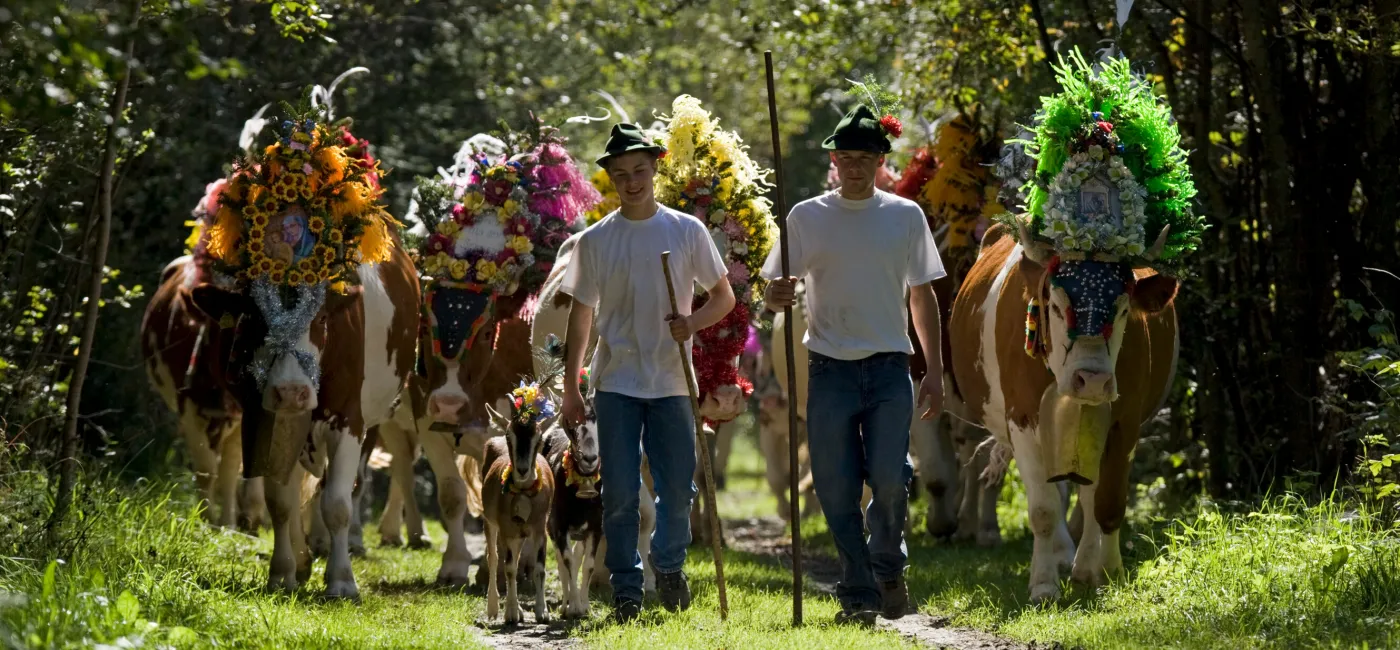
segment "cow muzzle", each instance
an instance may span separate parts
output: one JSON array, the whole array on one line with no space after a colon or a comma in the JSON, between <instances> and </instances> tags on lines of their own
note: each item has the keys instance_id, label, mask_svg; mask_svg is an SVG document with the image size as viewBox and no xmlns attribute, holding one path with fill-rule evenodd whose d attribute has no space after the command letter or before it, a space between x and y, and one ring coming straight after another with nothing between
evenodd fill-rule
<instances>
[{"instance_id":1,"label":"cow muzzle","mask_svg":"<svg viewBox=\"0 0 1400 650\"><path fill-rule=\"evenodd\" d=\"M1088 404L1101 404L1111 402L1117 399L1116 380L1113 373L1102 372L1081 369L1074 372L1070 380L1070 388L1068 396L1078 401Z\"/></svg>"},{"instance_id":2,"label":"cow muzzle","mask_svg":"<svg viewBox=\"0 0 1400 650\"><path fill-rule=\"evenodd\" d=\"M457 425L460 421L460 412L467 405L467 400L464 396L453 394L435 394L430 397L428 405L428 414L435 422L452 425Z\"/></svg>"},{"instance_id":3,"label":"cow muzzle","mask_svg":"<svg viewBox=\"0 0 1400 650\"><path fill-rule=\"evenodd\" d=\"M268 410L276 412L292 413L307 412L317 407L317 401L315 392L310 384L302 383L288 383L271 386L264 397L265 406Z\"/></svg>"}]
</instances>

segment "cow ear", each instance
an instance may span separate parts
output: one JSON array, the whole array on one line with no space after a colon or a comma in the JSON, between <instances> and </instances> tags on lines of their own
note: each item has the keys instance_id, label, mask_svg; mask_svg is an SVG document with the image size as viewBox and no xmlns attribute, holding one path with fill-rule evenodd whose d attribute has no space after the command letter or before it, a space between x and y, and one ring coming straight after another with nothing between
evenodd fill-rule
<instances>
[{"instance_id":1,"label":"cow ear","mask_svg":"<svg viewBox=\"0 0 1400 650\"><path fill-rule=\"evenodd\" d=\"M344 292L340 293L333 290L328 290L324 308L327 315L334 315L357 304L362 296L363 292L363 287L358 285L346 288Z\"/></svg>"},{"instance_id":2,"label":"cow ear","mask_svg":"<svg viewBox=\"0 0 1400 650\"><path fill-rule=\"evenodd\" d=\"M250 299L244 294L227 290L208 283L201 283L190 290L190 299L196 309L212 322L229 325L244 314L252 311L254 307Z\"/></svg>"},{"instance_id":3,"label":"cow ear","mask_svg":"<svg viewBox=\"0 0 1400 650\"><path fill-rule=\"evenodd\" d=\"M1155 313L1164 309L1172 303L1177 294L1179 287L1178 279L1158 274L1138 280L1132 294L1132 304L1135 310L1147 313Z\"/></svg>"},{"instance_id":4,"label":"cow ear","mask_svg":"<svg viewBox=\"0 0 1400 650\"><path fill-rule=\"evenodd\" d=\"M1034 260L1029 256L1023 255L1021 260L1017 267L1025 286L1027 295L1033 297L1040 286L1047 268L1042 264Z\"/></svg>"}]
</instances>

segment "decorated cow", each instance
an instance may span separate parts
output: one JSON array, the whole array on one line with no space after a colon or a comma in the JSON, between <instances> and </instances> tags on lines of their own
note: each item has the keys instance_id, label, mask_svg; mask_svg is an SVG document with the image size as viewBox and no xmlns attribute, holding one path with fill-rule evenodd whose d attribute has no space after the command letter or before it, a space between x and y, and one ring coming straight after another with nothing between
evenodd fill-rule
<instances>
[{"instance_id":1,"label":"decorated cow","mask_svg":"<svg viewBox=\"0 0 1400 650\"><path fill-rule=\"evenodd\" d=\"M1155 97L1150 83L1134 75L1126 59L1113 59L1091 67L1078 52L1055 68L1063 91L1042 101L1027 148L1038 164L1026 198L1025 213L987 231L979 256L956 299L951 320L953 369L972 420L982 423L1013 454L1026 489L1034 545L1030 568L1030 596L1035 603L1059 597L1059 569L1071 565L1074 580L1096 586L1123 568L1118 539L1126 507L1130 459L1143 422L1153 416L1167 397L1177 356L1177 315L1173 303L1184 258L1198 245L1205 221L1192 213L1193 186L1170 109ZM1056 481L1077 483L1085 527L1077 548L1067 529Z\"/></svg>"},{"instance_id":2,"label":"decorated cow","mask_svg":"<svg viewBox=\"0 0 1400 650\"><path fill-rule=\"evenodd\" d=\"M239 430L241 410L224 382L228 338L218 324L209 322L192 302L192 290L198 285L216 281L208 251L209 227L227 180L221 179L209 184L193 213L192 230L187 246L189 253L170 262L162 273L160 284L147 307L142 323L141 342L148 378L169 409L176 415L179 430L186 443L208 521L227 527L237 526L253 532L267 519L261 478L250 479L239 494L243 452Z\"/></svg>"},{"instance_id":3,"label":"decorated cow","mask_svg":"<svg viewBox=\"0 0 1400 650\"><path fill-rule=\"evenodd\" d=\"M439 177L419 180L411 218L423 240L418 249L418 270L424 282L418 372L411 382L410 396L381 433L394 458L391 469L398 491L411 495L413 450L420 444L436 476L440 506L448 539L438 580L448 584L466 584L471 561L462 524L468 511L479 512L479 467L490 431L487 404L505 413L510 405L498 403L534 366L529 320L543 282L553 269L562 244L583 224L579 217L601 199L570 156L556 130L536 123L532 132L474 136L462 145L451 168L439 170ZM407 507L411 545L426 542L410 495L391 505ZM398 539L397 513L386 509L380 532L390 544ZM459 472L457 455L469 469Z\"/></svg>"},{"instance_id":4,"label":"decorated cow","mask_svg":"<svg viewBox=\"0 0 1400 650\"><path fill-rule=\"evenodd\" d=\"M229 337L226 382L241 410L246 476L265 478L274 532L269 588L293 591L310 576L310 557L300 518L303 473L321 477L319 511L329 538L326 596L357 598L358 590L350 563L353 490L363 464L361 449L367 430L386 422L413 369L418 325L419 281L399 238L396 221L385 211L377 181L377 165L349 133L347 120L335 122L328 103L302 112L288 107L275 141L247 159L237 162L223 192L209 234L209 249L217 271L232 278L232 286L205 282L191 290L194 304Z\"/></svg>"}]
</instances>

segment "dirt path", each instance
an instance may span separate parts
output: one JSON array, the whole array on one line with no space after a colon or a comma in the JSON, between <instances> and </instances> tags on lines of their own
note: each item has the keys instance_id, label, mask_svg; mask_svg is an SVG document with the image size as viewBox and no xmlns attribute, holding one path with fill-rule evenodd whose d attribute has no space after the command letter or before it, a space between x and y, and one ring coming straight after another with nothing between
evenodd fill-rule
<instances>
[{"instance_id":1,"label":"dirt path","mask_svg":"<svg viewBox=\"0 0 1400 650\"><path fill-rule=\"evenodd\" d=\"M1032 650L1062 647L1057 644L1047 646L1010 640L973 629L949 627L946 617L915 613L894 621L878 619L877 627L893 631L923 647L944 650ZM607 624L602 621L554 621L546 625L535 624L530 605L534 597L522 594L522 605L526 610L526 623L513 629L496 628L488 629L479 623L480 639L491 647L506 650L559 649L577 649L585 647L580 639L572 635L590 626ZM726 520L725 535L729 549L769 558L774 563L791 569L791 544L785 533L784 523L775 516L743 520ZM806 585L824 593L833 594L841 571L836 558L808 550L804 555L804 570ZM484 555L484 539L478 535L470 535L467 542L476 557ZM551 599L551 607L558 603Z\"/></svg>"},{"instance_id":2,"label":"dirt path","mask_svg":"<svg viewBox=\"0 0 1400 650\"><path fill-rule=\"evenodd\" d=\"M1032 650L1040 648L1060 648L1059 643L1048 646L1024 643L1002 638L974 629L948 627L948 618L913 612L897 620L877 619L877 628L893 631L923 647L951 650ZM791 540L785 535L785 522L775 517L726 521L725 534L730 549L769 557L790 571L792 566ZM840 576L839 561L834 557L813 551L804 544L803 569L805 586L833 595Z\"/></svg>"}]
</instances>

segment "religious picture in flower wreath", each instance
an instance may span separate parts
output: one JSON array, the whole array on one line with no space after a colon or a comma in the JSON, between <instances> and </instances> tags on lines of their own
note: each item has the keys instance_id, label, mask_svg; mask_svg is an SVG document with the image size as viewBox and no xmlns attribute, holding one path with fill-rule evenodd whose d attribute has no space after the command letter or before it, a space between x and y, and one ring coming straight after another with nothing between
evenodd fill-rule
<instances>
[{"instance_id":1,"label":"religious picture in flower wreath","mask_svg":"<svg viewBox=\"0 0 1400 650\"><path fill-rule=\"evenodd\" d=\"M735 308L720 322L695 334L693 353L702 413L711 424L728 421L742 412L753 389L751 381L739 375L736 363L747 341L749 322L761 299L764 284L758 273L778 235L769 200L762 196L770 186L766 178L769 173L748 156L747 149L736 132L724 129L694 96L682 95L674 100L670 116L663 116L663 131L656 136L667 147L667 155L659 161L656 182L657 201L698 218L707 228L728 267L728 278L738 299ZM706 297L697 295L693 307L702 306Z\"/></svg>"},{"instance_id":2,"label":"religious picture in flower wreath","mask_svg":"<svg viewBox=\"0 0 1400 650\"><path fill-rule=\"evenodd\" d=\"M425 283L424 321L431 343L430 352L449 361L471 348L479 332L494 319L513 317L515 313L497 313L498 300L504 296L532 296L539 291L564 241L584 226L582 216L602 199L569 152L557 130L536 120L528 131L514 131L502 124L500 133L475 135L461 145L451 167L440 169L437 177L418 179L408 220L411 224L410 236L417 235L416 263ZM507 311L514 312L524 305L525 300L512 300Z\"/></svg>"},{"instance_id":3,"label":"religious picture in flower wreath","mask_svg":"<svg viewBox=\"0 0 1400 650\"><path fill-rule=\"evenodd\" d=\"M349 134L349 118L329 123L323 109L283 105L285 115L277 140L235 164L232 174L217 195L217 208L207 234L206 248L217 270L244 282L264 282L274 286L340 287L342 282L355 280L356 265L386 261L395 245L390 229L399 225L385 210L378 181L378 163L369 156L364 142Z\"/></svg>"}]
</instances>

